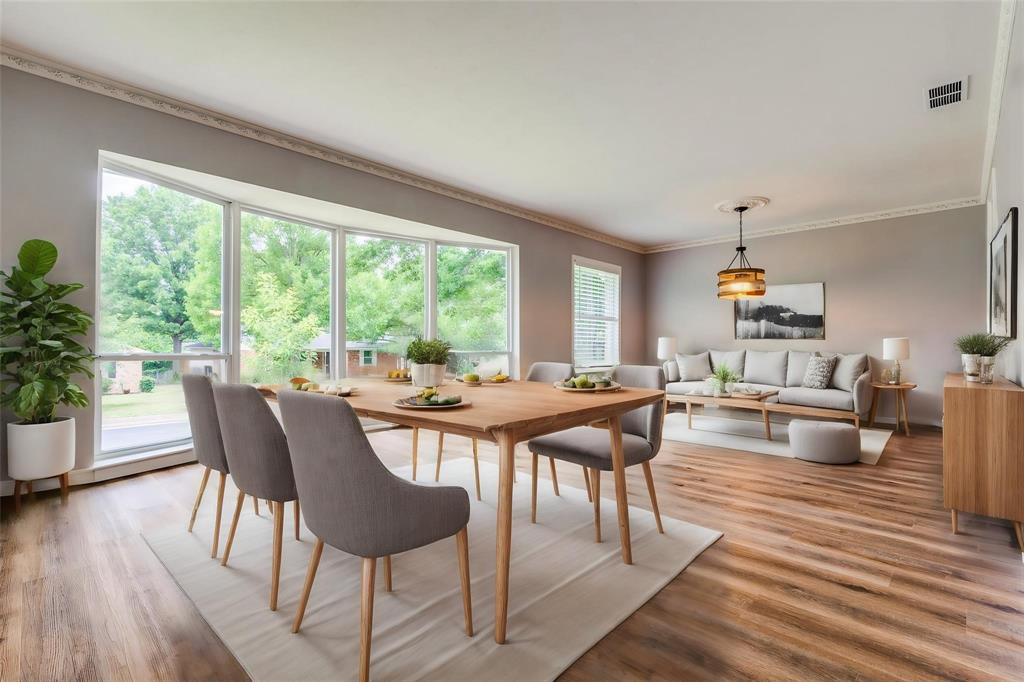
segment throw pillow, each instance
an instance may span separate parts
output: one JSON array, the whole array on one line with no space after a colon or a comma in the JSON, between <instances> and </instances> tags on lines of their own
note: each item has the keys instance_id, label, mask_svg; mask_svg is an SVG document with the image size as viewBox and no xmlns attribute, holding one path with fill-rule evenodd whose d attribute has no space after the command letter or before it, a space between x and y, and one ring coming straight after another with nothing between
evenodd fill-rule
<instances>
[{"instance_id":1,"label":"throw pillow","mask_svg":"<svg viewBox=\"0 0 1024 682\"><path fill-rule=\"evenodd\" d=\"M677 354L676 359L678 365L680 377L680 381L703 381L711 372L710 357L708 352L693 355Z\"/></svg>"},{"instance_id":2,"label":"throw pillow","mask_svg":"<svg viewBox=\"0 0 1024 682\"><path fill-rule=\"evenodd\" d=\"M856 354L839 355L837 364L833 372L831 386L848 392L852 392L856 381L866 369L867 365L867 355L862 353Z\"/></svg>"},{"instance_id":3,"label":"throw pillow","mask_svg":"<svg viewBox=\"0 0 1024 682\"><path fill-rule=\"evenodd\" d=\"M745 382L782 387L786 385L786 379L788 351L762 351L748 350L746 354L744 363L743 378Z\"/></svg>"},{"instance_id":4,"label":"throw pillow","mask_svg":"<svg viewBox=\"0 0 1024 682\"><path fill-rule=\"evenodd\" d=\"M786 383L786 387L801 387L806 371L808 360L812 356L821 354L817 352L801 351L788 351Z\"/></svg>"},{"instance_id":5,"label":"throw pillow","mask_svg":"<svg viewBox=\"0 0 1024 682\"><path fill-rule=\"evenodd\" d=\"M710 350L710 357L712 370L723 364L728 366L741 380L744 376L745 350L731 351L726 351Z\"/></svg>"},{"instance_id":6,"label":"throw pillow","mask_svg":"<svg viewBox=\"0 0 1024 682\"><path fill-rule=\"evenodd\" d=\"M804 388L824 389L828 388L835 368L837 363L837 357L832 357L813 356L809 358L804 378L802 384Z\"/></svg>"}]
</instances>

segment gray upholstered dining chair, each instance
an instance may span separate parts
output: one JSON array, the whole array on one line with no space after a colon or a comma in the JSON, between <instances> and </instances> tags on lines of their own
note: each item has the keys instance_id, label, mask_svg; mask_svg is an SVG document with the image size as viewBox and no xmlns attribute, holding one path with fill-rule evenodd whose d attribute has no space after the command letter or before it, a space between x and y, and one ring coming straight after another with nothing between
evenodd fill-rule
<instances>
[{"instance_id":1,"label":"gray upholstered dining chair","mask_svg":"<svg viewBox=\"0 0 1024 682\"><path fill-rule=\"evenodd\" d=\"M581 465L590 472L594 510L596 542L601 542L600 511L600 472L613 470L610 439L607 430L588 427L577 427L568 430L532 439L528 443L528 449L532 454L535 468L537 455L546 456ZM660 450L664 412L664 400L658 403L633 410L621 417L623 451L626 466L642 465L659 534L663 532L650 463ZM619 365L613 372L612 378L623 386L665 390L665 376L662 367L631 365ZM536 523L536 488L533 489L531 521Z\"/></svg>"},{"instance_id":2,"label":"gray upholstered dining chair","mask_svg":"<svg viewBox=\"0 0 1024 682\"><path fill-rule=\"evenodd\" d=\"M200 485L188 525L188 532L192 533L196 518L211 471L219 471L219 478L211 557L216 558L218 552L223 501L226 479L229 471L213 396L212 382L208 377L196 374L184 374L182 378L182 386L193 439L193 450L199 462L204 468Z\"/></svg>"},{"instance_id":3,"label":"gray upholstered dining chair","mask_svg":"<svg viewBox=\"0 0 1024 682\"><path fill-rule=\"evenodd\" d=\"M544 382L550 384L560 381L565 381L573 376L574 370L572 365L568 363L552 362L535 362L529 367L525 381L531 381ZM560 496L555 462L555 458L549 458L550 473L554 494ZM537 475L537 456L532 456L532 493L534 498L536 497ZM592 499L590 479L585 466L583 472L588 498Z\"/></svg>"},{"instance_id":4,"label":"gray upholstered dining chair","mask_svg":"<svg viewBox=\"0 0 1024 682\"><path fill-rule=\"evenodd\" d=\"M270 610L276 610L280 577L285 502L294 501L296 520L299 513L298 500L287 439L278 420L264 398L253 386L220 384L212 387L227 459L233 480L239 491L221 565L227 565L245 494L249 494L269 501L274 515L270 602Z\"/></svg>"},{"instance_id":5,"label":"gray upholstered dining chair","mask_svg":"<svg viewBox=\"0 0 1024 682\"><path fill-rule=\"evenodd\" d=\"M317 537L292 630L299 631L325 543L362 559L360 679L367 681L372 630L374 586L377 557L385 560L385 587L392 590L387 574L391 555L414 549L454 535L456 539L466 635L473 635L468 548L469 495L462 487L421 486L393 475L375 454L352 407L344 399L286 390L279 395L279 404L290 447L296 483L303 502L306 525Z\"/></svg>"}]
</instances>

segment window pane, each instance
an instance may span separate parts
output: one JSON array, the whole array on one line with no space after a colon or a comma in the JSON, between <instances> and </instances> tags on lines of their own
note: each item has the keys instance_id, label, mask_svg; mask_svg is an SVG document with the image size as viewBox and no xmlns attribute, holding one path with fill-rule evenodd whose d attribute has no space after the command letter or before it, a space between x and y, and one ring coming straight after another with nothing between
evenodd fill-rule
<instances>
[{"instance_id":1,"label":"window pane","mask_svg":"<svg viewBox=\"0 0 1024 682\"><path fill-rule=\"evenodd\" d=\"M221 277L223 218L223 206L149 182L104 170L102 176L99 349L101 353L151 352L168 353L221 351Z\"/></svg>"},{"instance_id":2,"label":"window pane","mask_svg":"<svg viewBox=\"0 0 1024 682\"><path fill-rule=\"evenodd\" d=\"M508 349L507 278L507 252L488 249L438 245L437 255L438 337L451 343L457 351L504 351Z\"/></svg>"},{"instance_id":3,"label":"window pane","mask_svg":"<svg viewBox=\"0 0 1024 682\"><path fill-rule=\"evenodd\" d=\"M379 376L397 368L409 342L424 335L425 295L425 245L418 243L349 234L346 239L346 367L348 376Z\"/></svg>"},{"instance_id":4,"label":"window pane","mask_svg":"<svg viewBox=\"0 0 1024 682\"><path fill-rule=\"evenodd\" d=\"M132 360L100 362L100 380L102 384L101 411L101 457L129 451L187 442L191 435L181 384L181 374L186 373L206 374L215 380L223 378L223 365L221 361L183 359L176 361L148 361Z\"/></svg>"},{"instance_id":5,"label":"window pane","mask_svg":"<svg viewBox=\"0 0 1024 682\"><path fill-rule=\"evenodd\" d=\"M619 361L619 295L620 275L608 271L587 267L574 263L573 268L574 346L574 364L579 367L615 366Z\"/></svg>"},{"instance_id":6,"label":"window pane","mask_svg":"<svg viewBox=\"0 0 1024 682\"><path fill-rule=\"evenodd\" d=\"M451 355L447 369L448 374L454 376L460 376L466 373L475 373L484 378L490 377L499 372L509 375L509 353L467 352L456 352Z\"/></svg>"},{"instance_id":7,"label":"window pane","mask_svg":"<svg viewBox=\"0 0 1024 682\"><path fill-rule=\"evenodd\" d=\"M292 377L302 376L316 382L326 381L330 377L331 255L331 234L325 230L255 214L243 212L241 217L240 378L243 383L268 384L286 383Z\"/></svg>"}]
</instances>

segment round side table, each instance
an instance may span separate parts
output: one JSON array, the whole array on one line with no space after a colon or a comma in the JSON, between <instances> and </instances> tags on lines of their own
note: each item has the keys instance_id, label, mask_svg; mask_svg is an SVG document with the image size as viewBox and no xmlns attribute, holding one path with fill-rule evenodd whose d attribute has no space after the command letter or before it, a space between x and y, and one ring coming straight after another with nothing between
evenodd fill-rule
<instances>
[{"instance_id":1,"label":"round side table","mask_svg":"<svg viewBox=\"0 0 1024 682\"><path fill-rule=\"evenodd\" d=\"M896 431L900 431L900 422L902 418L905 435L910 437L909 420L907 405L908 392L917 387L917 384L909 383L892 384L879 382L872 382L873 394L868 426L872 427L874 422L882 390L890 390L895 391L896 407Z\"/></svg>"}]
</instances>

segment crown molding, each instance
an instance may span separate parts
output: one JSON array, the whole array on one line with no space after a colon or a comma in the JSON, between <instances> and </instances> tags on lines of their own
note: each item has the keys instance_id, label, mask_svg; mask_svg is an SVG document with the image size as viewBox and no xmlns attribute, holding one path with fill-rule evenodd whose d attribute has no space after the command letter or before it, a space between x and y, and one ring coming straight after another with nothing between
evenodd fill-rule
<instances>
[{"instance_id":1,"label":"crown molding","mask_svg":"<svg viewBox=\"0 0 1024 682\"><path fill-rule=\"evenodd\" d=\"M997 135L1007 72L1009 64L1013 29L1017 0L1002 0L996 38L995 55L987 118L985 146L981 172L980 197L987 197L988 193Z\"/></svg>"},{"instance_id":2,"label":"crown molding","mask_svg":"<svg viewBox=\"0 0 1024 682\"><path fill-rule=\"evenodd\" d=\"M0 64L24 72L248 138L254 140L454 199L493 210L634 252L643 253L646 247L598 231L392 167L214 111L52 61L8 46L0 45Z\"/></svg>"},{"instance_id":3,"label":"crown molding","mask_svg":"<svg viewBox=\"0 0 1024 682\"><path fill-rule=\"evenodd\" d=\"M980 197L970 197L854 215L825 220L814 221L756 231L744 231L745 240L756 239L806 231L831 228L868 222L930 213L967 207L983 204L985 200ZM736 238L733 233L727 236L677 242L646 248L644 254L651 254L716 244L734 242Z\"/></svg>"}]
</instances>

